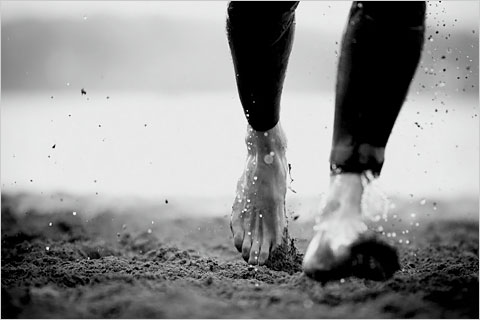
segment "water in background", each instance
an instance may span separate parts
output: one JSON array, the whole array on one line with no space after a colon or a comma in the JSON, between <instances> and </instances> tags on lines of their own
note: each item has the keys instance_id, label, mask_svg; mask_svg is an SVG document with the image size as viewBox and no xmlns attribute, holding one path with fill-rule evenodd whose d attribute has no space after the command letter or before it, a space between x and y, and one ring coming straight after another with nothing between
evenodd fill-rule
<instances>
[{"instance_id":1,"label":"water in background","mask_svg":"<svg viewBox=\"0 0 480 320\"><path fill-rule=\"evenodd\" d=\"M44 95L26 97L6 95L2 101L2 190L63 191L92 194L137 195L160 197L176 195L230 195L243 168L246 152L244 141L246 123L236 95L200 94L175 97L159 95L149 95L141 92L136 94L110 93L87 98L67 95L51 97ZM478 106L475 100L457 99L448 113L436 111L429 101L421 98L411 98L405 105L393 131L386 153L386 160L381 182L389 193L453 196L478 194ZM333 95L306 95L285 94L281 119L289 140L288 158L292 165L293 188L300 194L311 195L324 191L328 178L328 161L332 132L333 110Z\"/></svg>"}]
</instances>

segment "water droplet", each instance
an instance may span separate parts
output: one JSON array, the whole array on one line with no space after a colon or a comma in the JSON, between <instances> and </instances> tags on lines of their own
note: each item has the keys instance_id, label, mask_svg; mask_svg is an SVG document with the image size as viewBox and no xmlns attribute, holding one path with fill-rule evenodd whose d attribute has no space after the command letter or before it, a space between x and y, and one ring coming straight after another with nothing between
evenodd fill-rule
<instances>
[{"instance_id":1,"label":"water droplet","mask_svg":"<svg viewBox=\"0 0 480 320\"><path fill-rule=\"evenodd\" d=\"M256 181L258 178L259 177L255 176L252 178Z\"/></svg>"},{"instance_id":2,"label":"water droplet","mask_svg":"<svg viewBox=\"0 0 480 320\"><path fill-rule=\"evenodd\" d=\"M45 251L47 251L51 250L50 249L49 245L48 247L47 245L45 249L47 250Z\"/></svg>"},{"instance_id":3,"label":"water droplet","mask_svg":"<svg viewBox=\"0 0 480 320\"><path fill-rule=\"evenodd\" d=\"M264 215L260 214L259 217L262 218L263 216Z\"/></svg>"},{"instance_id":4,"label":"water droplet","mask_svg":"<svg viewBox=\"0 0 480 320\"><path fill-rule=\"evenodd\" d=\"M153 232L151 231L153 230L149 229L146 231L150 234Z\"/></svg>"},{"instance_id":5,"label":"water droplet","mask_svg":"<svg viewBox=\"0 0 480 320\"><path fill-rule=\"evenodd\" d=\"M405 243L408 244L411 242L408 240L406 240ZM416 255L415 254L415 256L416 256Z\"/></svg>"},{"instance_id":6,"label":"water droplet","mask_svg":"<svg viewBox=\"0 0 480 320\"><path fill-rule=\"evenodd\" d=\"M415 226L418 227L419 225L418 221L416 224L415 222Z\"/></svg>"},{"instance_id":7,"label":"water droplet","mask_svg":"<svg viewBox=\"0 0 480 320\"><path fill-rule=\"evenodd\" d=\"M384 230L383 226L380 226L376 229L380 232L382 232Z\"/></svg>"},{"instance_id":8,"label":"water droplet","mask_svg":"<svg viewBox=\"0 0 480 320\"><path fill-rule=\"evenodd\" d=\"M264 136L267 137L268 136L268 132L264 132Z\"/></svg>"},{"instance_id":9,"label":"water droplet","mask_svg":"<svg viewBox=\"0 0 480 320\"><path fill-rule=\"evenodd\" d=\"M67 81L66 86L70 86L70 83L68 82Z\"/></svg>"},{"instance_id":10,"label":"water droplet","mask_svg":"<svg viewBox=\"0 0 480 320\"><path fill-rule=\"evenodd\" d=\"M420 202L421 205L425 205L426 203L426 199L422 199Z\"/></svg>"},{"instance_id":11,"label":"water droplet","mask_svg":"<svg viewBox=\"0 0 480 320\"><path fill-rule=\"evenodd\" d=\"M269 155L273 157L275 154L272 150L269 154Z\"/></svg>"},{"instance_id":12,"label":"water droplet","mask_svg":"<svg viewBox=\"0 0 480 320\"><path fill-rule=\"evenodd\" d=\"M272 164L273 162L273 156L269 154L270 155L265 155L264 158L264 162L267 164Z\"/></svg>"},{"instance_id":13,"label":"water droplet","mask_svg":"<svg viewBox=\"0 0 480 320\"><path fill-rule=\"evenodd\" d=\"M400 238L398 242L401 243L404 241L401 239Z\"/></svg>"},{"instance_id":14,"label":"water droplet","mask_svg":"<svg viewBox=\"0 0 480 320\"><path fill-rule=\"evenodd\" d=\"M250 230L247 234L250 235L251 235L251 234Z\"/></svg>"},{"instance_id":15,"label":"water droplet","mask_svg":"<svg viewBox=\"0 0 480 320\"><path fill-rule=\"evenodd\" d=\"M53 225L51 221L49 224L49 228L50 227Z\"/></svg>"},{"instance_id":16,"label":"water droplet","mask_svg":"<svg viewBox=\"0 0 480 320\"><path fill-rule=\"evenodd\" d=\"M247 202L250 203L252 201L249 199L247 199Z\"/></svg>"},{"instance_id":17,"label":"water droplet","mask_svg":"<svg viewBox=\"0 0 480 320\"><path fill-rule=\"evenodd\" d=\"M414 218L416 217L416 214L415 213L411 213L411 217Z\"/></svg>"},{"instance_id":18,"label":"water droplet","mask_svg":"<svg viewBox=\"0 0 480 320\"><path fill-rule=\"evenodd\" d=\"M154 223L153 219L151 222L152 226Z\"/></svg>"},{"instance_id":19,"label":"water droplet","mask_svg":"<svg viewBox=\"0 0 480 320\"><path fill-rule=\"evenodd\" d=\"M345 279L341 278L343 279L340 279L340 283L343 283L341 284L345 283Z\"/></svg>"},{"instance_id":20,"label":"water droplet","mask_svg":"<svg viewBox=\"0 0 480 320\"><path fill-rule=\"evenodd\" d=\"M76 216L77 212L76 213L75 211L71 213L73 214L71 215Z\"/></svg>"},{"instance_id":21,"label":"water droplet","mask_svg":"<svg viewBox=\"0 0 480 320\"><path fill-rule=\"evenodd\" d=\"M392 237L396 237L396 233L394 231L391 235Z\"/></svg>"},{"instance_id":22,"label":"water droplet","mask_svg":"<svg viewBox=\"0 0 480 320\"><path fill-rule=\"evenodd\" d=\"M87 20L88 19L87 15L84 15L83 18L83 20Z\"/></svg>"}]
</instances>

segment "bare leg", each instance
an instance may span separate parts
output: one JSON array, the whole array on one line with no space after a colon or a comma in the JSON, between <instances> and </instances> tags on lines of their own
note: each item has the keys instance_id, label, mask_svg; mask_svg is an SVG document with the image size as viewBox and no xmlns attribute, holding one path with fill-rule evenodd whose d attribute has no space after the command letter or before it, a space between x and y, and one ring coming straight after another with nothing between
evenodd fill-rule
<instances>
[{"instance_id":1,"label":"bare leg","mask_svg":"<svg viewBox=\"0 0 480 320\"><path fill-rule=\"evenodd\" d=\"M374 177L379 176L384 160L384 151L390 134L406 95L419 60L424 39L425 2L353 2L347 29L342 42L342 48L337 77L336 102L333 142L330 160L331 166L331 183L326 205L315 228L316 232L306 252L304 259L304 269L306 274L320 280L351 272L354 264L365 264L371 269L371 273L366 272L363 276L375 278L385 278L391 276L399 267L395 250L369 238L361 210L361 203L364 185L362 180L368 172Z\"/></svg>"},{"instance_id":2,"label":"bare leg","mask_svg":"<svg viewBox=\"0 0 480 320\"><path fill-rule=\"evenodd\" d=\"M294 28L294 11L298 2L256 2L231 2L228 9L227 32L236 74L237 85L240 98L248 123L246 142L248 151L245 169L237 185L237 193L232 210L231 227L236 248L241 252L244 259L251 264L265 264L272 250L281 242L286 226L285 205L287 162L285 154L286 138L279 122L280 101L289 55L292 47Z\"/></svg>"}]
</instances>

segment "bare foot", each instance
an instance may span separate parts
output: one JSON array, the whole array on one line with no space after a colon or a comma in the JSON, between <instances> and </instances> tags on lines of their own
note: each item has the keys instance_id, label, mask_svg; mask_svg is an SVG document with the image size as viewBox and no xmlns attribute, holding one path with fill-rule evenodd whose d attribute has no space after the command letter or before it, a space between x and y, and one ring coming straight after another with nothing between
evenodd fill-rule
<instances>
[{"instance_id":1,"label":"bare foot","mask_svg":"<svg viewBox=\"0 0 480 320\"><path fill-rule=\"evenodd\" d=\"M321 281L335 279L352 275L364 278L377 279L385 279L391 277L395 271L399 269L398 257L395 249L377 239L373 234L368 232L361 210L361 204L364 187L361 174L345 173L331 176L330 190L326 200L326 204L314 227L315 233L305 253L303 264L304 271L308 276Z\"/></svg>"},{"instance_id":2,"label":"bare foot","mask_svg":"<svg viewBox=\"0 0 480 320\"><path fill-rule=\"evenodd\" d=\"M237 194L232 208L231 225L235 246L249 264L256 264L261 265L265 264L272 250L281 243L286 225L285 202L287 170L287 163L285 154L286 144L286 138L279 122L275 127L265 132L254 131L249 125L246 140L248 152L245 170L237 184Z\"/></svg>"}]
</instances>

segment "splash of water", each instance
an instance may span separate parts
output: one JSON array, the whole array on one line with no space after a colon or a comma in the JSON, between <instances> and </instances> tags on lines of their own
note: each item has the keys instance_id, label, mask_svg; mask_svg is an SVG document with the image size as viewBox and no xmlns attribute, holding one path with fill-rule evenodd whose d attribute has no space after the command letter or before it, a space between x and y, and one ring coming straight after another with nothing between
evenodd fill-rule
<instances>
[{"instance_id":1,"label":"splash of water","mask_svg":"<svg viewBox=\"0 0 480 320\"><path fill-rule=\"evenodd\" d=\"M387 222L389 209L396 206L390 201L382 190L381 186L370 171L367 171L362 177L362 183L364 190L361 202L361 209L363 216L373 221L379 221L378 216L381 216Z\"/></svg>"}]
</instances>

